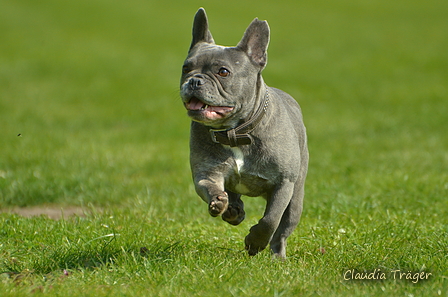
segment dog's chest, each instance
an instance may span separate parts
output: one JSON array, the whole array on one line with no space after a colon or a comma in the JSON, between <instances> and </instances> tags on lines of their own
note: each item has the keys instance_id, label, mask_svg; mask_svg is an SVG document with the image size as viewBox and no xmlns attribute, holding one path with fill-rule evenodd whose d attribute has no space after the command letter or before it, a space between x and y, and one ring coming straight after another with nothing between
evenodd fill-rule
<instances>
[{"instance_id":1,"label":"dog's chest","mask_svg":"<svg viewBox=\"0 0 448 297\"><path fill-rule=\"evenodd\" d=\"M252 195L257 196L261 194L260 190L264 188L264 184L267 179L260 173L254 171L253 161L249 158L244 156L243 152L239 147L230 148L231 152L232 151L234 163L232 172L228 178L226 187L235 192L240 194L252 196Z\"/></svg>"},{"instance_id":2,"label":"dog's chest","mask_svg":"<svg viewBox=\"0 0 448 297\"><path fill-rule=\"evenodd\" d=\"M235 169L236 173L240 175L243 170L244 164L244 155L241 149L237 147L232 147L234 148L231 148L234 158L236 164L236 168Z\"/></svg>"}]
</instances>

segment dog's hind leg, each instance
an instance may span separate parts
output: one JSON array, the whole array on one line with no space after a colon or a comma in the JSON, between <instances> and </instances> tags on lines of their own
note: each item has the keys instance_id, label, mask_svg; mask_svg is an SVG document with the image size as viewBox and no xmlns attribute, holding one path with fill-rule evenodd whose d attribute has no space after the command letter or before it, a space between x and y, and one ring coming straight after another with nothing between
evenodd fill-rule
<instances>
[{"instance_id":1,"label":"dog's hind leg","mask_svg":"<svg viewBox=\"0 0 448 297\"><path fill-rule=\"evenodd\" d=\"M294 190L292 198L282 217L281 221L270 242L270 247L274 255L279 258L286 259L286 243L287 239L291 234L294 230L298 224L301 216L303 206L304 188L303 183L297 182Z\"/></svg>"},{"instance_id":2,"label":"dog's hind leg","mask_svg":"<svg viewBox=\"0 0 448 297\"><path fill-rule=\"evenodd\" d=\"M241 195L227 190L225 191L228 193L229 203L229 204L226 211L222 214L222 219L230 224L234 225L238 225L239 224L243 221L245 217L244 204L242 200L240 199Z\"/></svg>"},{"instance_id":3,"label":"dog's hind leg","mask_svg":"<svg viewBox=\"0 0 448 297\"><path fill-rule=\"evenodd\" d=\"M281 222L283 215L289 204L294 191L294 185L295 184L286 179L278 185L272 193L267 195L267 203L265 212L263 217L259 220L257 224L251 227L248 235L246 236L245 241L246 251L247 249L250 256L255 255L262 250L268 245Z\"/></svg>"}]
</instances>

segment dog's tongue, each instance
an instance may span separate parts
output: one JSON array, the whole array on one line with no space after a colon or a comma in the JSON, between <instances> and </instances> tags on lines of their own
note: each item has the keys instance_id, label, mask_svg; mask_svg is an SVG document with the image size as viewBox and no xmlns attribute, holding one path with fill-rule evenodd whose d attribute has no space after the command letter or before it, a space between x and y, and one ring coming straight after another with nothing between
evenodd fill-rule
<instances>
[{"instance_id":1,"label":"dog's tongue","mask_svg":"<svg viewBox=\"0 0 448 297\"><path fill-rule=\"evenodd\" d=\"M188 109L191 110L198 110L202 109L202 108L205 104L198 99L194 97L193 97L188 104Z\"/></svg>"},{"instance_id":2,"label":"dog's tongue","mask_svg":"<svg viewBox=\"0 0 448 297\"><path fill-rule=\"evenodd\" d=\"M220 106L211 106L207 105L194 96L187 104L186 106L188 110L206 110L206 111L218 113L223 114L232 110L233 109L232 107Z\"/></svg>"},{"instance_id":3,"label":"dog's tongue","mask_svg":"<svg viewBox=\"0 0 448 297\"><path fill-rule=\"evenodd\" d=\"M230 107L214 106L210 106L206 109L212 112L219 113L219 114L223 114L232 110L234 108Z\"/></svg>"}]
</instances>

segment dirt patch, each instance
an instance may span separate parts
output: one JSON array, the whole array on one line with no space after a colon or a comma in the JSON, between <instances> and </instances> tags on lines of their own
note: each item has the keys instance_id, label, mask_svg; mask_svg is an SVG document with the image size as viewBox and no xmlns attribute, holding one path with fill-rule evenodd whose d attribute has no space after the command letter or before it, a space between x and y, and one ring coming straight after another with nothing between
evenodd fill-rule
<instances>
[{"instance_id":1,"label":"dirt patch","mask_svg":"<svg viewBox=\"0 0 448 297\"><path fill-rule=\"evenodd\" d=\"M65 206L67 207L59 206L36 206L34 207L18 207L7 209L0 209L0 213L13 213L22 216L26 217L45 216L55 220L58 220L62 218L67 218L73 216L78 216L82 217L86 216L86 214L90 212L88 209L80 207L74 206Z\"/></svg>"}]
</instances>

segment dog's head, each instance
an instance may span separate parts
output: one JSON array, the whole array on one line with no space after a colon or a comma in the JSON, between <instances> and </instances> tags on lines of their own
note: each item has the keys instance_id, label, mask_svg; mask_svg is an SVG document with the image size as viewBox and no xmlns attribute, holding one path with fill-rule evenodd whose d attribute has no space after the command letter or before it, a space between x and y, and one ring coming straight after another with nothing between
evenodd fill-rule
<instances>
[{"instance_id":1,"label":"dog's head","mask_svg":"<svg viewBox=\"0 0 448 297\"><path fill-rule=\"evenodd\" d=\"M236 47L227 47L216 45L208 27L208 23L205 10L201 8L195 15L193 27L193 39L186 59L182 69L180 95L189 115L193 120L215 128L230 128L236 125L242 119L246 118L254 108L254 102L260 88L261 78L261 73L267 62L267 49L269 41L269 28L267 22L254 19L245 32L243 37Z\"/></svg>"}]
</instances>

